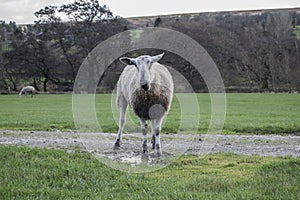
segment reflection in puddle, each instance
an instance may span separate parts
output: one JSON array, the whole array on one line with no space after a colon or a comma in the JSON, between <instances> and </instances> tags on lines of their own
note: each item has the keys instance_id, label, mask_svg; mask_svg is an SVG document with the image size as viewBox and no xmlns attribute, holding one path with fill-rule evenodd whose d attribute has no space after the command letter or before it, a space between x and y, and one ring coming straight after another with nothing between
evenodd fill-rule
<instances>
[{"instance_id":1,"label":"reflection in puddle","mask_svg":"<svg viewBox=\"0 0 300 200\"><path fill-rule=\"evenodd\" d=\"M127 163L131 165L131 166L135 166L141 164L142 162L142 161L141 157L121 157L120 160L120 162L125 163Z\"/></svg>"}]
</instances>

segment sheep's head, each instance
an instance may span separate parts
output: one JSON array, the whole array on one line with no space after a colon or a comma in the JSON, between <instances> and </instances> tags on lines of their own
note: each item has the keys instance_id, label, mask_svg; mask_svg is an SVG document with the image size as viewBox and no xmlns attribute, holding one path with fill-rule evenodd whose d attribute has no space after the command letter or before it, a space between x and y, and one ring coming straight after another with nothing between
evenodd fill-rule
<instances>
[{"instance_id":1,"label":"sheep's head","mask_svg":"<svg viewBox=\"0 0 300 200\"><path fill-rule=\"evenodd\" d=\"M152 66L153 63L157 62L163 57L164 53L162 53L162 54L154 56L143 55L136 58L123 57L121 58L120 59L121 62L127 65L134 65L138 71L139 81L142 89L146 91L147 91L150 89L151 85L151 81L152 79L150 70Z\"/></svg>"}]
</instances>

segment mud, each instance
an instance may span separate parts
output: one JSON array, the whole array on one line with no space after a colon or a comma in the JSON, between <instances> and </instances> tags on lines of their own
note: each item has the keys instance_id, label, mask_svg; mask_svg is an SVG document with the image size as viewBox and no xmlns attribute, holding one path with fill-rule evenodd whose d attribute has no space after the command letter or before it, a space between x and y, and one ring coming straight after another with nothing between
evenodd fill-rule
<instances>
[{"instance_id":1,"label":"mud","mask_svg":"<svg viewBox=\"0 0 300 200\"><path fill-rule=\"evenodd\" d=\"M225 152L246 155L275 156L287 156L300 157L300 136L296 136L290 135L286 136L276 135L222 135L218 134L214 135L210 134L201 135L181 134L161 134L161 141L163 158L171 159L186 154L197 155L202 156L210 153ZM142 163L141 152L141 143L142 137L141 133L124 134L121 149L114 149L114 141L117 134L105 133L87 133L65 132L55 131L57 132L35 131L1 131L0 133L0 144L5 145L9 145L56 149L63 149L70 153L77 151L88 151L94 155L134 166ZM149 141L149 152L147 162L151 164L155 163L158 159L153 151Z\"/></svg>"}]
</instances>

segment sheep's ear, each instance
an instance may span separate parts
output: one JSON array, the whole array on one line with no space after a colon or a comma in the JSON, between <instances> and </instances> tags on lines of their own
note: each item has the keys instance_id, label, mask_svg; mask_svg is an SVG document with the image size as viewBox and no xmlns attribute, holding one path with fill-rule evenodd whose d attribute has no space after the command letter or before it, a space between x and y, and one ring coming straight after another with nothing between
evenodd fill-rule
<instances>
[{"instance_id":1,"label":"sheep's ear","mask_svg":"<svg viewBox=\"0 0 300 200\"><path fill-rule=\"evenodd\" d=\"M154 56L151 57L151 62L153 63L157 62L163 57L164 53L162 53L162 54Z\"/></svg>"},{"instance_id":2,"label":"sheep's ear","mask_svg":"<svg viewBox=\"0 0 300 200\"><path fill-rule=\"evenodd\" d=\"M127 57L122 57L118 60L121 60L119 61L126 65L134 65L135 64L131 58Z\"/></svg>"}]
</instances>

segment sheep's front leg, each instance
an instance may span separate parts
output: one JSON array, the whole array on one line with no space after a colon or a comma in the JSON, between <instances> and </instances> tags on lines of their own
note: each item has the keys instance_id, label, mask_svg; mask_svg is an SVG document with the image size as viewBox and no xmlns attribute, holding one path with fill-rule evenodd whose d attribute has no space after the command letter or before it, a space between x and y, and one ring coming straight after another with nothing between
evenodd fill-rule
<instances>
[{"instance_id":1,"label":"sheep's front leg","mask_svg":"<svg viewBox=\"0 0 300 200\"><path fill-rule=\"evenodd\" d=\"M124 127L125 121L126 112L127 108L127 105L124 105L119 108L120 110L119 126L119 128L116 139L115 144L115 148L119 148L121 145L122 136L122 132Z\"/></svg>"},{"instance_id":2,"label":"sheep's front leg","mask_svg":"<svg viewBox=\"0 0 300 200\"><path fill-rule=\"evenodd\" d=\"M161 156L162 154L160 141L160 137L161 125L163 119L161 118L162 119L155 120L151 120L152 137L152 148L155 149L155 152L157 156Z\"/></svg>"},{"instance_id":3,"label":"sheep's front leg","mask_svg":"<svg viewBox=\"0 0 300 200\"><path fill-rule=\"evenodd\" d=\"M142 145L142 156L147 156L148 154L147 138L148 128L148 126L145 119L140 119L141 128L143 136Z\"/></svg>"}]
</instances>

